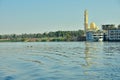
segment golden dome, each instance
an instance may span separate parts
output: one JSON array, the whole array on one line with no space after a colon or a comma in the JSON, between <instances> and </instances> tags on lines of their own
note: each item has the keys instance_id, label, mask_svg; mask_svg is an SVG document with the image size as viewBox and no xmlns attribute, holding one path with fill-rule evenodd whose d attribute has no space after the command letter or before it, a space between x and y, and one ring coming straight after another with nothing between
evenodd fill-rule
<instances>
[{"instance_id":1,"label":"golden dome","mask_svg":"<svg viewBox=\"0 0 120 80\"><path fill-rule=\"evenodd\" d=\"M96 29L96 25L93 21L90 25L90 29L92 30Z\"/></svg>"}]
</instances>

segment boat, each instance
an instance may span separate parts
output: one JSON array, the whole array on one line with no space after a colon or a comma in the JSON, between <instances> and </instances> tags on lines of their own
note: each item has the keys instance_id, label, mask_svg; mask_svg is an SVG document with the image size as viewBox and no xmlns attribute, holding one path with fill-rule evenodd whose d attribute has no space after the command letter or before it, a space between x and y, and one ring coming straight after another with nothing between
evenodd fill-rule
<instances>
[{"instance_id":1,"label":"boat","mask_svg":"<svg viewBox=\"0 0 120 80\"><path fill-rule=\"evenodd\" d=\"M99 31L90 31L86 32L86 40L89 41L98 42L96 41L100 42L103 41L103 32Z\"/></svg>"}]
</instances>

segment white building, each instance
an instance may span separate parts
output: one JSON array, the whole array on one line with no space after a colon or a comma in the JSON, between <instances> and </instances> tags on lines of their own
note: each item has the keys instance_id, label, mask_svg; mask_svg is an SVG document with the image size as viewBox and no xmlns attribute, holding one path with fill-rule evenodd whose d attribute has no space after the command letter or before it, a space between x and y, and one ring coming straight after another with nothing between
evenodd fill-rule
<instances>
[{"instance_id":1,"label":"white building","mask_svg":"<svg viewBox=\"0 0 120 80\"><path fill-rule=\"evenodd\" d=\"M120 29L115 29L117 30L108 30L106 38L109 40L107 41L120 41Z\"/></svg>"}]
</instances>

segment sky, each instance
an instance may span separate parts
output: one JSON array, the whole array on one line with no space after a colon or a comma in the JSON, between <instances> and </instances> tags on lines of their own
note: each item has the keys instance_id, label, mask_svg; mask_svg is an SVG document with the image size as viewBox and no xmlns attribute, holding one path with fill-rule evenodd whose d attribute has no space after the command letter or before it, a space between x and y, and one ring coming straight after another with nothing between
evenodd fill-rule
<instances>
[{"instance_id":1,"label":"sky","mask_svg":"<svg viewBox=\"0 0 120 80\"><path fill-rule=\"evenodd\" d=\"M84 10L86 9L88 10L89 18L89 25L91 22L95 22L97 26L99 26L100 29L102 24L114 24L117 26L119 23L120 25L120 0L0 0L0 34L12 34L31 33L40 33L54 31L62 30L63 31L71 31L75 30L84 29Z\"/></svg>"}]
</instances>

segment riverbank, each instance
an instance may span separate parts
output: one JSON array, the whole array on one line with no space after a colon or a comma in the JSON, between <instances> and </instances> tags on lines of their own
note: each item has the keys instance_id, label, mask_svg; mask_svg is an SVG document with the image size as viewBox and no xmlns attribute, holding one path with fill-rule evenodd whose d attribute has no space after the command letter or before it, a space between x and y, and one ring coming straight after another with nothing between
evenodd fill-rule
<instances>
[{"instance_id":1,"label":"riverbank","mask_svg":"<svg viewBox=\"0 0 120 80\"><path fill-rule=\"evenodd\" d=\"M58 41L85 41L84 30L79 30L77 31L61 31L51 32L45 33L47 32L43 33L35 33L25 34L27 33L23 34L10 34L0 35L0 42L43 42Z\"/></svg>"},{"instance_id":2,"label":"riverbank","mask_svg":"<svg viewBox=\"0 0 120 80\"><path fill-rule=\"evenodd\" d=\"M70 38L58 37L52 37L48 38L50 37L40 38L21 38L13 39L15 38L11 39L0 39L0 42L59 42L66 41L64 42L73 41L85 41L85 37L83 36L81 37L76 37L72 38L68 39Z\"/></svg>"}]
</instances>

